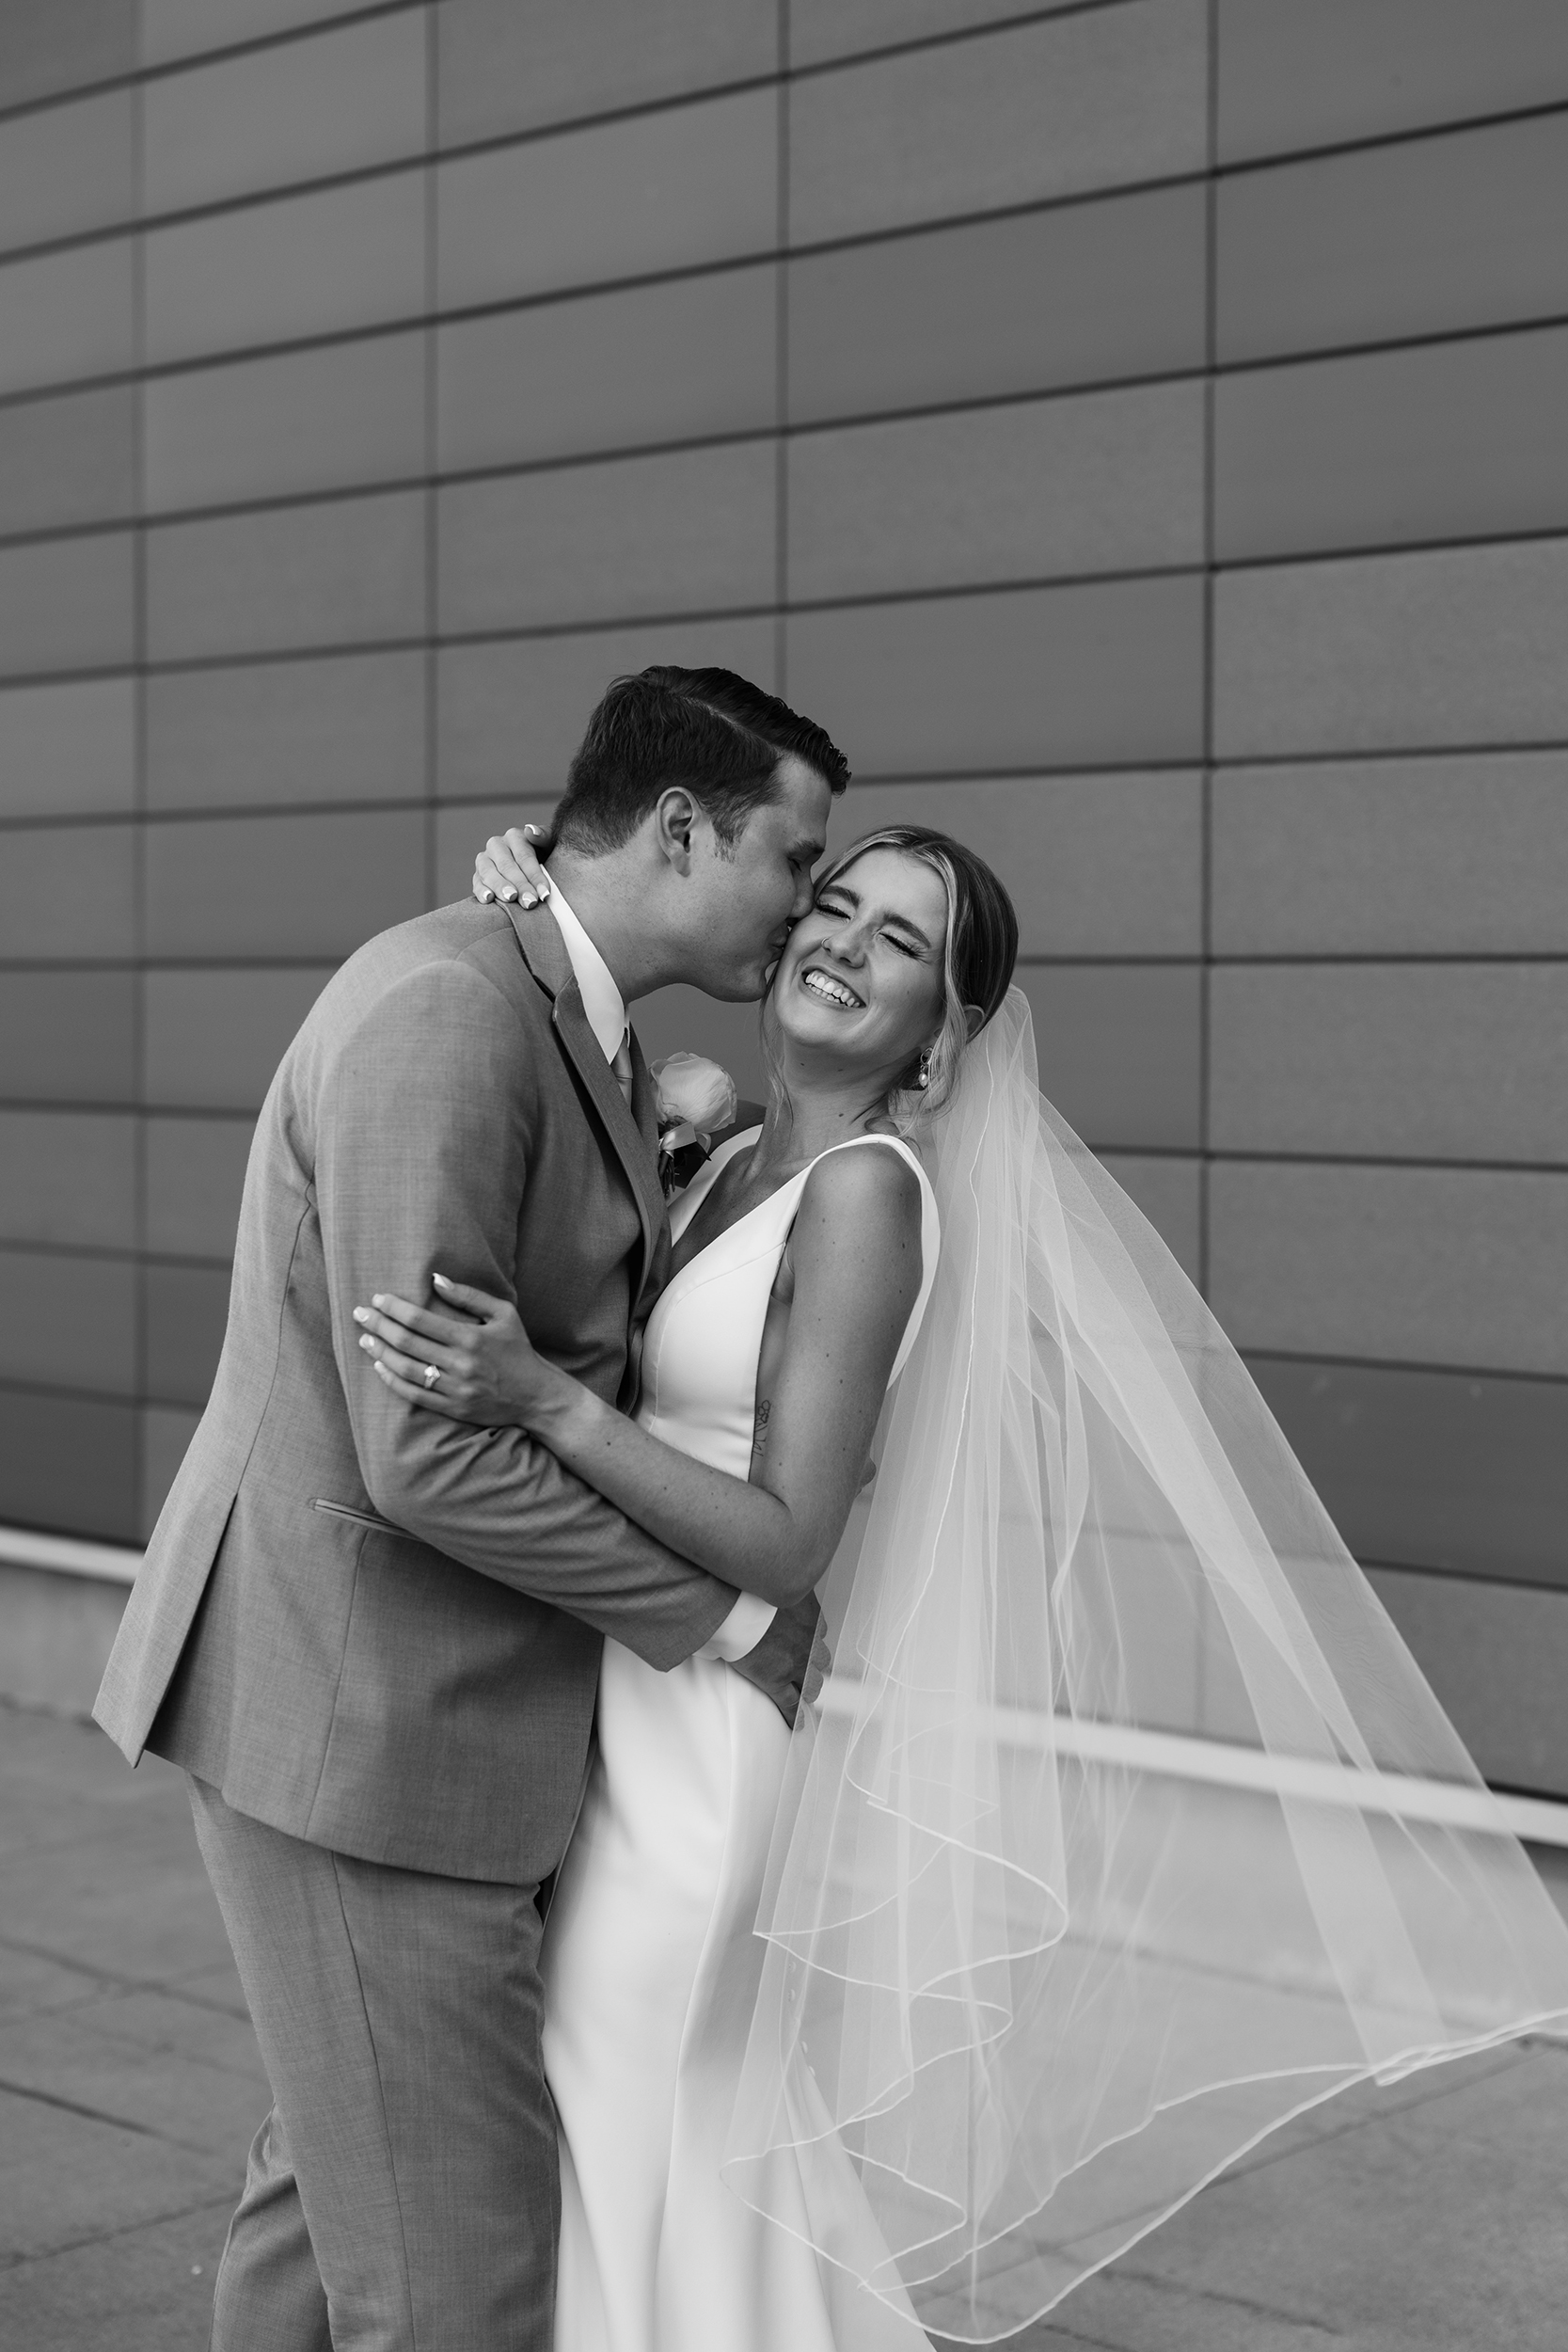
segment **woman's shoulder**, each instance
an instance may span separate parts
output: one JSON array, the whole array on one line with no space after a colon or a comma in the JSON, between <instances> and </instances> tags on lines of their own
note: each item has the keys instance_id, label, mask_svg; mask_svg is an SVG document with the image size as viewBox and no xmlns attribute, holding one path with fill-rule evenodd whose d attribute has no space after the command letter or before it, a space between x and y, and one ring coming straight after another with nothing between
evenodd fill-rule
<instances>
[{"instance_id":1,"label":"woman's shoulder","mask_svg":"<svg viewBox=\"0 0 1568 2352\"><path fill-rule=\"evenodd\" d=\"M863 1224L869 1217L895 1234L911 1222L918 1229L922 1207L923 1184L912 1152L892 1129L885 1136L879 1132L826 1152L812 1164L802 1194L801 1208L816 1207L837 1221L852 1216Z\"/></svg>"}]
</instances>

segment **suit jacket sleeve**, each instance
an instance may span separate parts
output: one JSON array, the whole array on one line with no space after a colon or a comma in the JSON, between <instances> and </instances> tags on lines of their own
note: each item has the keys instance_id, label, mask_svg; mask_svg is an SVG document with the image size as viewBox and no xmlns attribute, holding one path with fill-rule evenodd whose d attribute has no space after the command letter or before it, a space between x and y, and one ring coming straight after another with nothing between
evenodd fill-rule
<instances>
[{"instance_id":1,"label":"suit jacket sleeve","mask_svg":"<svg viewBox=\"0 0 1568 2352\"><path fill-rule=\"evenodd\" d=\"M515 1009L472 964L449 961L412 974L378 1000L339 1051L317 1093L316 1188L336 1355L367 1493L381 1515L466 1566L556 1605L663 1668L686 1659L714 1632L735 1604L735 1591L657 1542L576 1477L522 1430L476 1428L404 1405L371 1373L352 1313L378 1289L425 1300L434 1269L516 1300L515 1262L535 1087L528 1029Z\"/></svg>"}]
</instances>

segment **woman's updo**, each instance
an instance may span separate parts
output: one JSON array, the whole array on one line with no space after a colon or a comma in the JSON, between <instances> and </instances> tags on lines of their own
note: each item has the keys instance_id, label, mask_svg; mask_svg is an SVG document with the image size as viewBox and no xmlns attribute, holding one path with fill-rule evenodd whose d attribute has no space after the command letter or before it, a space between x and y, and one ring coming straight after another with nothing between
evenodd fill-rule
<instances>
[{"instance_id":1,"label":"woman's updo","mask_svg":"<svg viewBox=\"0 0 1568 2352\"><path fill-rule=\"evenodd\" d=\"M972 850L942 833L919 825L893 825L874 831L854 842L816 883L819 892L868 851L885 848L919 860L942 877L947 902L942 1025L934 1044L912 1063L890 1096L889 1112L900 1125L911 1125L920 1114L937 1112L951 1096L966 1043L999 1009L1011 983L1018 952L1018 922L1009 895L996 875ZM967 1008L976 1008L981 1017L973 1029ZM927 1069L927 1085L918 1085L922 1061Z\"/></svg>"}]
</instances>

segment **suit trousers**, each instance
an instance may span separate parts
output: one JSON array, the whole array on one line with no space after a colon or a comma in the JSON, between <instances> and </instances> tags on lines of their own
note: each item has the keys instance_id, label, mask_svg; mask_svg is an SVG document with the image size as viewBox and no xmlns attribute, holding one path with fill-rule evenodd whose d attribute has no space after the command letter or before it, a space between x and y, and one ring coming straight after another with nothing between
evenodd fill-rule
<instances>
[{"instance_id":1,"label":"suit trousers","mask_svg":"<svg viewBox=\"0 0 1568 2352\"><path fill-rule=\"evenodd\" d=\"M258 2137L216 2280L213 2352L550 2352L560 2199L556 2124L542 2065L541 1918L532 1887L448 1878L360 1861L293 1838L231 1809L214 1788L190 1780L198 1839L225 1921L275 2099Z\"/></svg>"}]
</instances>

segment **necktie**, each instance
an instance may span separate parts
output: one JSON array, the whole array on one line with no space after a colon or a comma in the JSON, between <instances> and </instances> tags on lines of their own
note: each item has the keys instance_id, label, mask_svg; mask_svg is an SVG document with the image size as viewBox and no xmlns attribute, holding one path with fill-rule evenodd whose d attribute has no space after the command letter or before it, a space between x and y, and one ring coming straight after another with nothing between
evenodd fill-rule
<instances>
[{"instance_id":1,"label":"necktie","mask_svg":"<svg viewBox=\"0 0 1568 2352\"><path fill-rule=\"evenodd\" d=\"M610 1066L624 1098L629 1109L631 1105L633 1076L629 1042L630 1035L629 1025L623 1034Z\"/></svg>"}]
</instances>

